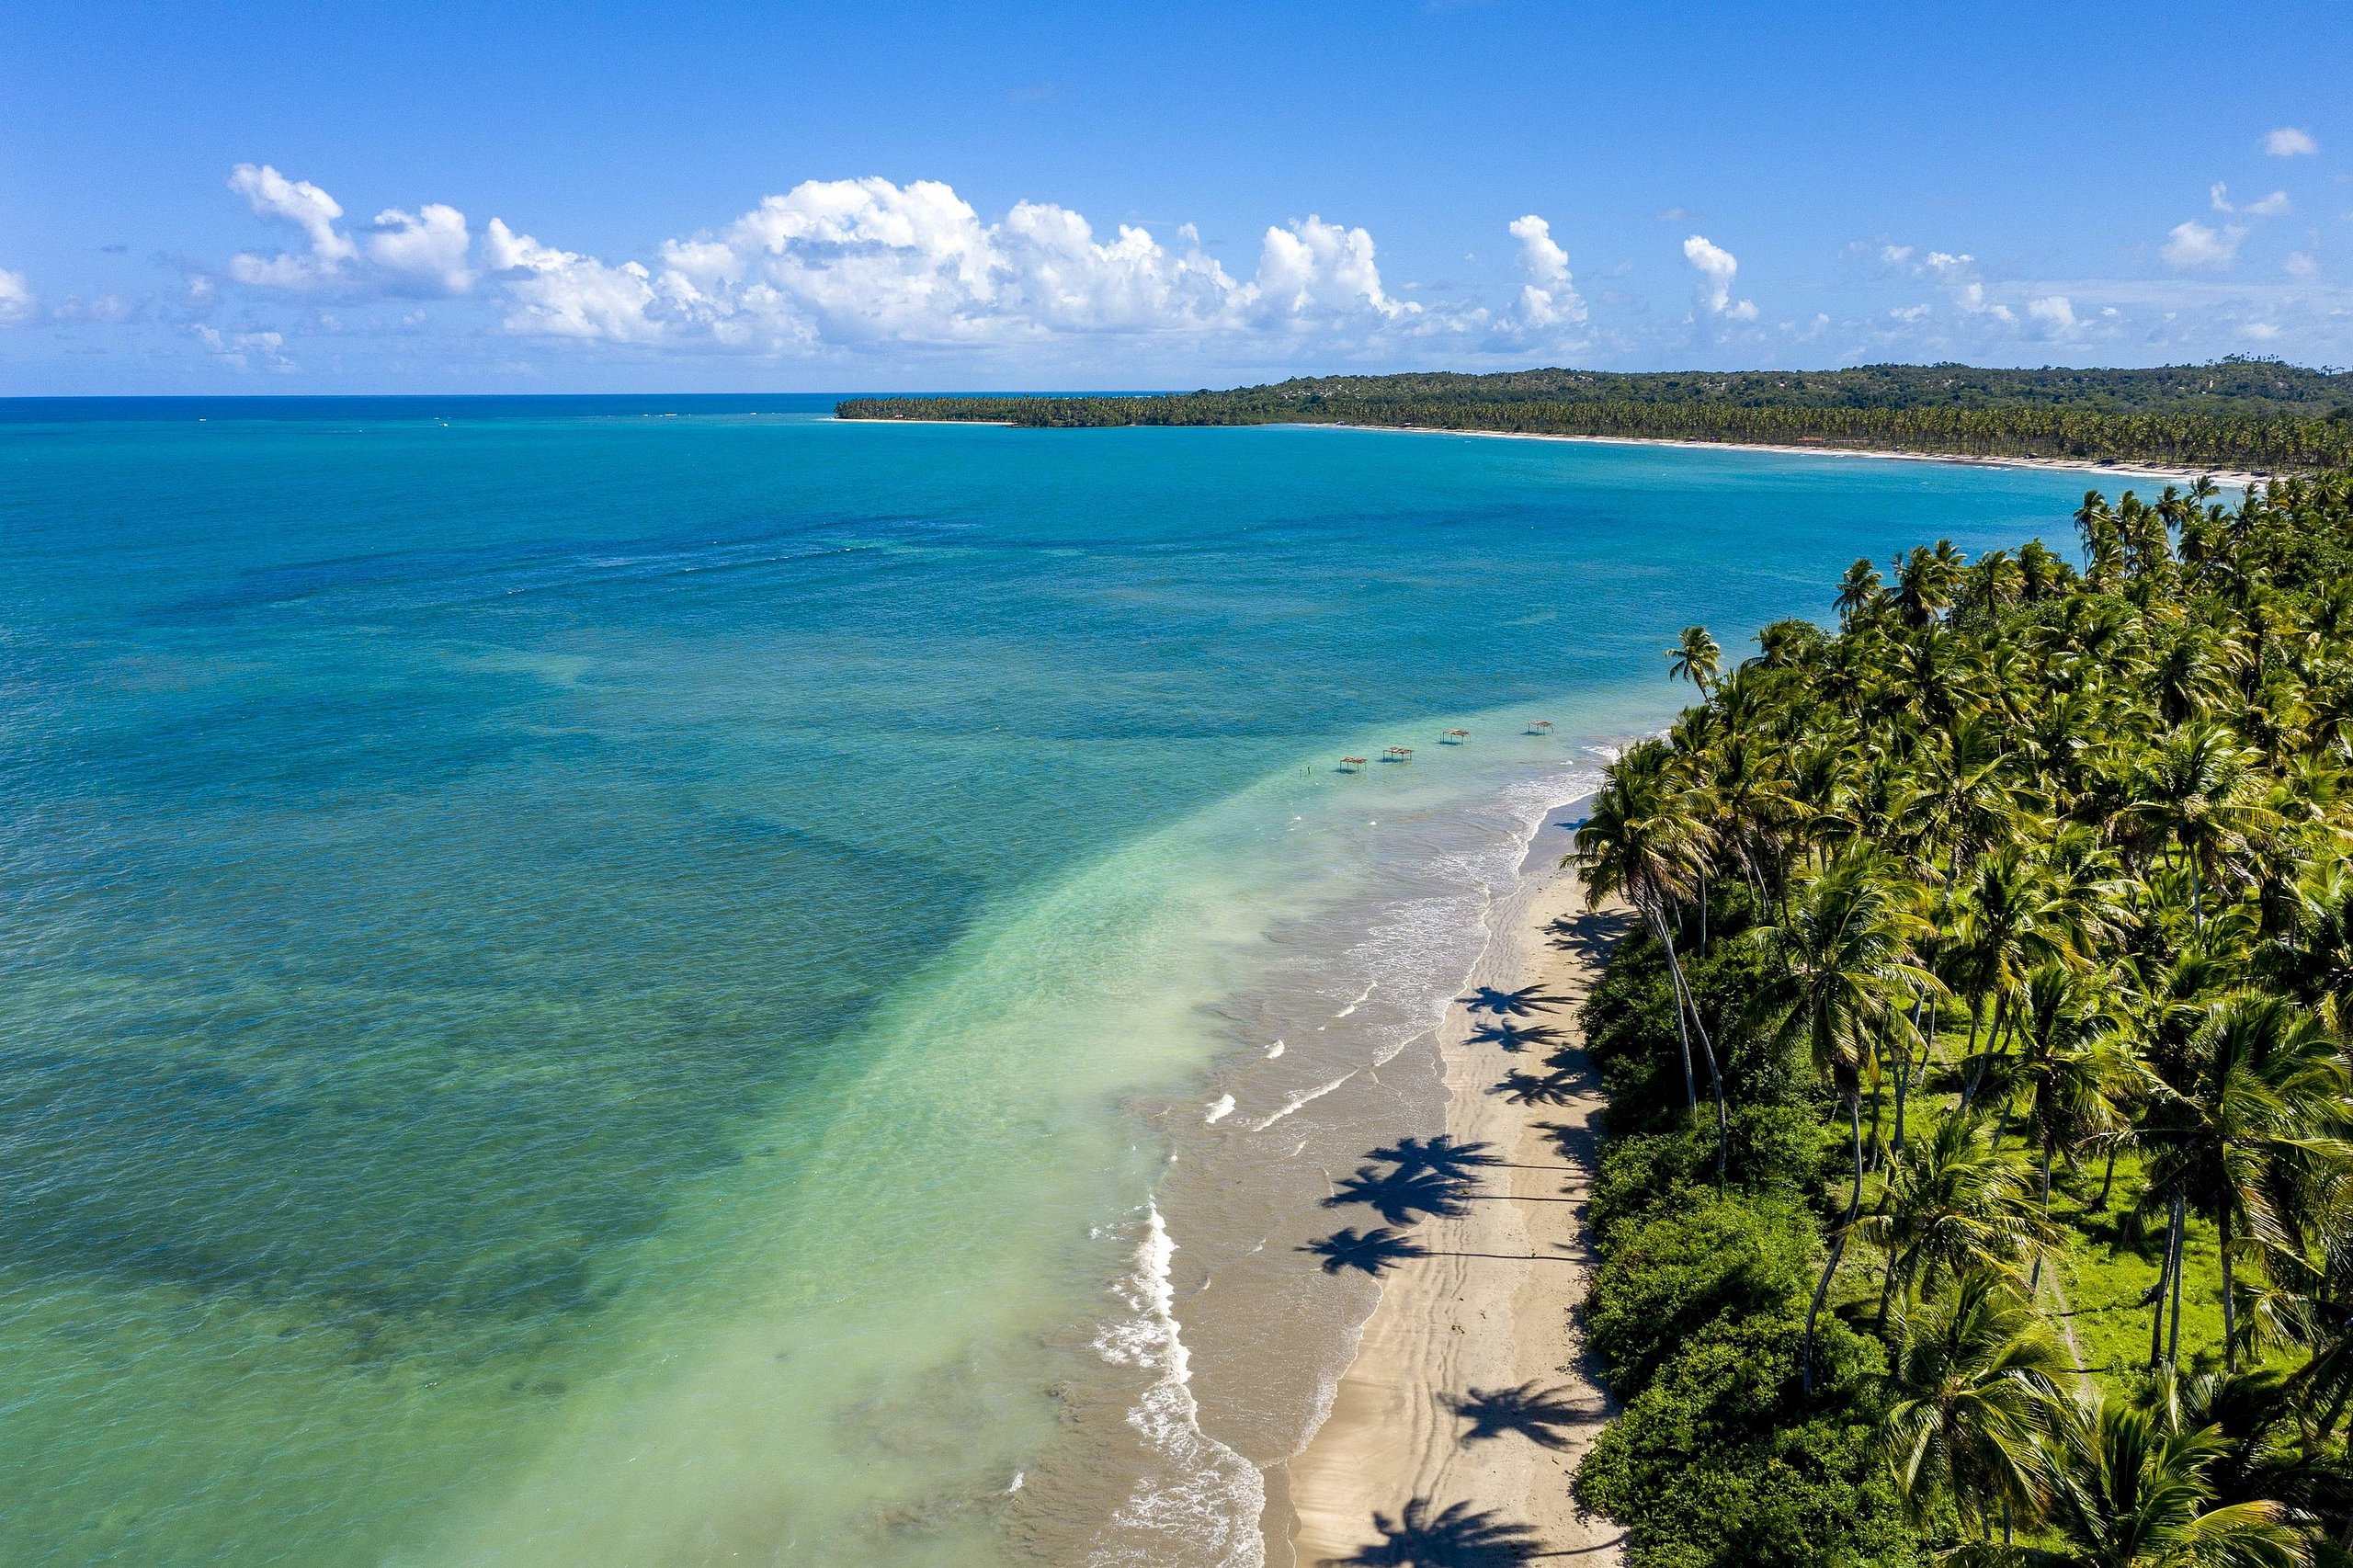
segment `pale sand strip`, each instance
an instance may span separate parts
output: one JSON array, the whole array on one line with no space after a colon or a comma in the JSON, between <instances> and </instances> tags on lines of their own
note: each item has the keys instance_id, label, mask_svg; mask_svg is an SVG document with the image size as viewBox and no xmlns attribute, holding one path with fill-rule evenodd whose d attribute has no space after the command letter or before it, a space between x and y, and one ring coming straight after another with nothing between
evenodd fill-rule
<instances>
[{"instance_id":1,"label":"pale sand strip","mask_svg":"<svg viewBox=\"0 0 2353 1568\"><path fill-rule=\"evenodd\" d=\"M2082 472L2124 479L2154 479L2186 483L2204 476L2225 489L2246 489L2278 476L2255 472L2165 464L2141 460L1991 456L1822 444L1771 443L1654 437L1621 437L1452 428L1445 426L1393 426L1317 422L1296 426L1398 431L1415 434L1472 436L1491 438L1760 452L1813 457L1879 458L1896 460Z\"/></svg>"},{"instance_id":2,"label":"pale sand strip","mask_svg":"<svg viewBox=\"0 0 2353 1568\"><path fill-rule=\"evenodd\" d=\"M1595 444L1756 451L1787 455L1872 458L1986 467L2037 469L2084 472L2119 479L2152 479L2186 483L2205 476L2225 489L2245 490L2279 476L2251 472L2137 461L1982 456L1817 444L1786 444L1649 437L1620 437L1471 429L1438 426L1365 425L1342 422L1303 421L1279 427L1340 429ZM870 422L923 425L983 425L1013 428L1011 421L981 421L895 419ZM1165 426L1189 428L1234 428L1243 426Z\"/></svg>"},{"instance_id":3,"label":"pale sand strip","mask_svg":"<svg viewBox=\"0 0 2353 1568\"><path fill-rule=\"evenodd\" d=\"M1304 1451L1270 1477L1268 1562L1276 1568L1351 1559L1383 1540L1372 1516L1398 1521L1410 1500L1425 1500L1430 1517L1461 1502L1498 1523L1531 1528L1541 1559L1614 1565L1620 1560L1617 1526L1577 1514L1569 1478L1611 1411L1573 1317L1595 1259L1581 1220L1592 1171L1601 1096L1576 1040L1575 1015L1620 920L1586 915L1574 875L1539 868L1497 915L1497 937L1471 982L1504 993L1532 987L1554 1000L1513 1022L1557 1029L1560 1038L1511 1053L1470 1037L1493 1017L1453 1007L1439 1038L1450 1098L1447 1128L1457 1142L1483 1142L1509 1165L1483 1169L1463 1218L1424 1218L1409 1233L1430 1256L1404 1260L1384 1276L1382 1296L1326 1420ZM1541 1419L1480 1437L1458 1403L1474 1392L1523 1389L1543 1395ZM1561 1075L1554 1092L1519 1105L1495 1088L1512 1072ZM1539 835L1539 855L1557 858L1568 835L1552 830ZM1435 1541L1419 1555L1363 1558L1377 1562L1446 1561Z\"/></svg>"}]
</instances>

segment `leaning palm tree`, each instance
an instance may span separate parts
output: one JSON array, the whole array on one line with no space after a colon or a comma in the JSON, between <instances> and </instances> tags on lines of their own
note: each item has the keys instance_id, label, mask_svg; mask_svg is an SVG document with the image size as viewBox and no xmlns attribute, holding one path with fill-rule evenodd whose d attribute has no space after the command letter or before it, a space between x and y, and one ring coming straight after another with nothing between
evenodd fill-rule
<instances>
[{"instance_id":1,"label":"leaning palm tree","mask_svg":"<svg viewBox=\"0 0 2353 1568\"><path fill-rule=\"evenodd\" d=\"M1670 678L1688 679L1705 697L1717 678L1722 665L1722 650L1703 626L1695 625L1684 628L1677 644L1666 651Z\"/></svg>"},{"instance_id":2,"label":"leaning palm tree","mask_svg":"<svg viewBox=\"0 0 2353 1568\"><path fill-rule=\"evenodd\" d=\"M2245 991L2212 1004L2191 1049L2190 1074L2157 1099L2141 1136L2151 1151L2144 1210L2166 1209L2169 1227L2168 1256L2177 1259L2183 1217L2189 1209L2213 1217L2220 1231L2225 1366L2235 1370L2239 1343L2234 1271L2240 1243L2252 1243L2264 1261L2277 1251L2300 1256L2353 1154L2353 1146L2340 1137L2348 1085L2346 1059L2321 1021L2278 996ZM2176 1363L2180 1313L2180 1267L2172 1267L2172 1326L2165 1359Z\"/></svg>"},{"instance_id":3,"label":"leaning palm tree","mask_svg":"<svg viewBox=\"0 0 2353 1568\"><path fill-rule=\"evenodd\" d=\"M2075 1369L2043 1322L2012 1291L2010 1280L1981 1272L1964 1278L1949 1300L1923 1313L1889 1381L1892 1398L1881 1426L1881 1441L1909 1511L1916 1520L1929 1515L1938 1498L1948 1498L1985 1534L1998 1508L2006 1540L2015 1516L2031 1513L2035 1502L2033 1438L2044 1414Z\"/></svg>"},{"instance_id":4,"label":"leaning palm tree","mask_svg":"<svg viewBox=\"0 0 2353 1568\"><path fill-rule=\"evenodd\" d=\"M2179 1434L2166 1432L2150 1414L2099 1398L2057 1404L2035 1449L2036 1480L2049 1546L1971 1545L1952 1553L1949 1560L1964 1568L1995 1564L2023 1568L2302 1568L2313 1561L2313 1546L2302 1517L2283 1504L2267 1501L2216 1506L2208 1473L2228 1449L2228 1440L2214 1427Z\"/></svg>"},{"instance_id":5,"label":"leaning palm tree","mask_svg":"<svg viewBox=\"0 0 2353 1568\"><path fill-rule=\"evenodd\" d=\"M1864 1176L1860 1093L1865 1075L1877 1067L1881 1041L1894 1035L1910 1050L1905 1005L1914 994L1935 986L1934 979L1911 960L1908 940L1917 924L1886 881L1877 854L1859 846L1839 856L1805 887L1784 925L1764 928L1763 944L1790 980L1787 995L1771 999L1768 1028L1781 1045L1802 1044L1816 1071L1827 1076L1846 1108L1851 1133L1853 1184L1843 1221L1831 1247L1807 1317L1803 1377L1810 1390L1813 1326L1859 1213Z\"/></svg>"},{"instance_id":6,"label":"leaning palm tree","mask_svg":"<svg viewBox=\"0 0 2353 1568\"><path fill-rule=\"evenodd\" d=\"M1664 744L1654 740L1638 743L1608 767L1586 821L1577 830L1574 848L1562 862L1576 864L1588 905L1622 895L1646 922L1665 954L1677 1006L1677 1026L1688 1105L1696 1120L1699 1108L1690 1038L1696 1031L1713 1090L1717 1115L1717 1166L1720 1177L1725 1165L1728 1131L1721 1078L1712 1049L1682 971L1668 913L1696 892L1707 870L1714 841L1699 792L1682 781Z\"/></svg>"}]
</instances>

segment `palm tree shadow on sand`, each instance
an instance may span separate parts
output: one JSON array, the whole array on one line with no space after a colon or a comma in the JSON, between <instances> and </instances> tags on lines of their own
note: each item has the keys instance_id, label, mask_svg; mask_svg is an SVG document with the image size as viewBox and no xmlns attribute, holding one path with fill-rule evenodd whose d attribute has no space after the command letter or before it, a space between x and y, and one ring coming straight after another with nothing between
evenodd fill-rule
<instances>
[{"instance_id":1,"label":"palm tree shadow on sand","mask_svg":"<svg viewBox=\"0 0 2353 1568\"><path fill-rule=\"evenodd\" d=\"M1598 1402L1578 1400L1573 1387L1542 1388L1532 1380L1516 1387L1491 1389L1472 1388L1467 1394L1447 1396L1446 1401L1457 1415L1472 1423L1461 1440L1466 1443L1494 1439L1516 1432L1545 1448L1559 1450L1572 1447L1572 1439L1556 1428L1596 1426L1604 1416Z\"/></svg>"},{"instance_id":2,"label":"palm tree shadow on sand","mask_svg":"<svg viewBox=\"0 0 2353 1568\"><path fill-rule=\"evenodd\" d=\"M1508 1053L1518 1053L1532 1046L1550 1046L1560 1042L1560 1030L1550 1025L1519 1025L1507 1019L1502 1021L1479 1024L1474 1028L1468 1038L1472 1044L1496 1044Z\"/></svg>"},{"instance_id":3,"label":"palm tree shadow on sand","mask_svg":"<svg viewBox=\"0 0 2353 1568\"><path fill-rule=\"evenodd\" d=\"M1496 1165L1504 1163L1488 1143L1482 1142L1456 1143L1451 1134L1440 1133L1427 1140L1406 1136L1392 1144L1370 1151L1369 1160L1392 1162L1401 1171L1430 1170L1456 1179L1471 1180L1478 1168Z\"/></svg>"},{"instance_id":4,"label":"palm tree shadow on sand","mask_svg":"<svg viewBox=\"0 0 2353 1568\"><path fill-rule=\"evenodd\" d=\"M1404 1167L1384 1173L1367 1164L1338 1184L1339 1190L1322 1201L1326 1208L1359 1203L1372 1207L1390 1226L1404 1226L1424 1215L1456 1219L1468 1211L1466 1199L1472 1184L1467 1176L1438 1169Z\"/></svg>"},{"instance_id":5,"label":"palm tree shadow on sand","mask_svg":"<svg viewBox=\"0 0 2353 1568\"><path fill-rule=\"evenodd\" d=\"M1326 1568L1503 1568L1554 1554L1543 1551L1531 1527L1502 1520L1493 1511L1475 1511L1468 1502L1458 1502L1438 1512L1428 1498L1409 1501L1398 1519L1375 1512L1372 1527L1383 1539L1347 1557L1323 1560Z\"/></svg>"},{"instance_id":6,"label":"palm tree shadow on sand","mask_svg":"<svg viewBox=\"0 0 2353 1568\"><path fill-rule=\"evenodd\" d=\"M1471 994L1459 999L1474 1014L1485 1014L1499 1017L1525 1017L1550 1010L1569 999L1544 992L1540 983L1511 991L1505 991L1486 986L1476 987Z\"/></svg>"},{"instance_id":7,"label":"palm tree shadow on sand","mask_svg":"<svg viewBox=\"0 0 2353 1568\"><path fill-rule=\"evenodd\" d=\"M1504 1096L1509 1103L1521 1105L1563 1106L1577 1098L1584 1085L1583 1075L1568 1072L1557 1072L1542 1076L1516 1069L1487 1091Z\"/></svg>"},{"instance_id":8,"label":"palm tree shadow on sand","mask_svg":"<svg viewBox=\"0 0 2353 1568\"><path fill-rule=\"evenodd\" d=\"M1383 1226L1361 1234L1352 1226L1297 1249L1322 1256L1324 1272L1336 1275L1350 1267L1377 1278L1402 1261L1427 1256L1428 1253L1400 1232Z\"/></svg>"},{"instance_id":9,"label":"palm tree shadow on sand","mask_svg":"<svg viewBox=\"0 0 2353 1568\"><path fill-rule=\"evenodd\" d=\"M1561 916L1551 923L1546 931L1554 948L1573 953L1586 963L1597 966L1620 938L1631 929L1636 919L1632 912L1620 907Z\"/></svg>"}]
</instances>

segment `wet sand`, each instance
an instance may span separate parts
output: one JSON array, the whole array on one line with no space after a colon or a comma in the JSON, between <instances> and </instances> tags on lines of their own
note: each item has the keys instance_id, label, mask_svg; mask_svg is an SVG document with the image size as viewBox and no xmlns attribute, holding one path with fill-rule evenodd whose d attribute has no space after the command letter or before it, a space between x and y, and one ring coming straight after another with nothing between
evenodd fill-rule
<instances>
[{"instance_id":1,"label":"wet sand","mask_svg":"<svg viewBox=\"0 0 2353 1568\"><path fill-rule=\"evenodd\" d=\"M1606 1520L1579 1516L1569 1478L1612 1411L1574 1315L1595 1260L1582 1214L1594 1167L1601 1096L1576 1039L1575 1013L1624 917L1586 912L1574 873L1551 869L1569 837L1549 823L1531 849L1522 884L1462 1003L1449 1009L1439 1040L1449 1097L1446 1129L1455 1145L1480 1143L1491 1164L1468 1165L1457 1214L1423 1215L1396 1239L1421 1253L1381 1261L1382 1294L1324 1424L1301 1454L1268 1473L1267 1561L1276 1568L1331 1562L1442 1561L1471 1547L1464 1525L1507 1528L1542 1556L1597 1564L1618 1563L1621 1531Z\"/></svg>"}]
</instances>

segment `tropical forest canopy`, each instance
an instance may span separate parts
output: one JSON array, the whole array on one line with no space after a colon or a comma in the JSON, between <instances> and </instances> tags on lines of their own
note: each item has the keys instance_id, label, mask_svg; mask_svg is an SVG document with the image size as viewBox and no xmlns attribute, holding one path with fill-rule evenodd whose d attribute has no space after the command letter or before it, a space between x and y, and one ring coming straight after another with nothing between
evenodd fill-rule
<instances>
[{"instance_id":1,"label":"tropical forest canopy","mask_svg":"<svg viewBox=\"0 0 2353 1568\"><path fill-rule=\"evenodd\" d=\"M1946 542L1851 566L1835 594L1838 630L1784 620L1735 665L1703 628L1688 629L1666 665L1701 694L1665 736L1634 744L1611 765L1576 843L1590 901L1632 913L1583 1019L1611 1101L1592 1215L1603 1258L1585 1313L1623 1409L1575 1476L1580 1499L1627 1525L1633 1568L1963 1562L2096 1565L2345 1563L2353 1542L2353 476L2336 473L2263 485L2229 506L2209 486L2086 501L2074 520L2081 553L2032 543L1968 560Z\"/></svg>"},{"instance_id":2,"label":"tropical forest canopy","mask_svg":"<svg viewBox=\"0 0 2353 1568\"><path fill-rule=\"evenodd\" d=\"M1486 375L1426 373L1312 378L1229 391L1131 396L998 396L848 399L836 406L841 418L992 421L1036 427L1336 423L1497 432L1816 445L1964 455L2164 462L2200 466L2293 471L2353 463L2353 373L2315 370L2268 360L2232 358L2210 365L2134 369L1984 369L1956 365L1881 365L1831 371L1611 373L1548 369Z\"/></svg>"}]
</instances>

